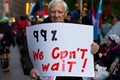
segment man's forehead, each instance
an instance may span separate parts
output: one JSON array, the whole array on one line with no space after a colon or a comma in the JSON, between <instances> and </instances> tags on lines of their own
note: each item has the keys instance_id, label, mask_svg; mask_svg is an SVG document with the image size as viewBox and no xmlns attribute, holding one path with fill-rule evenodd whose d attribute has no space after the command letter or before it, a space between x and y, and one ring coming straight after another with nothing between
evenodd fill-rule
<instances>
[{"instance_id":1,"label":"man's forehead","mask_svg":"<svg viewBox=\"0 0 120 80\"><path fill-rule=\"evenodd\" d=\"M53 3L50 8L51 9L57 9L55 8L60 9L64 9L64 6L62 2L58 2L60 3ZM59 6L59 7L58 8L58 6Z\"/></svg>"}]
</instances>

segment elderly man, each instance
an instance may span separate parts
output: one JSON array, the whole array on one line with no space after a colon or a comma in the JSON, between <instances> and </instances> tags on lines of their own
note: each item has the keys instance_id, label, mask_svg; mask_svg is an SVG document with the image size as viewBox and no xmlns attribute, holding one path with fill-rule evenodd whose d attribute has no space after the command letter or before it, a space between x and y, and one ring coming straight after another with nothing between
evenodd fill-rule
<instances>
[{"instance_id":1,"label":"elderly man","mask_svg":"<svg viewBox=\"0 0 120 80\"><path fill-rule=\"evenodd\" d=\"M70 23L70 21L69 21L66 19L65 19L67 15L68 10L67 12L68 9L67 4L62 0L53 0L49 3L48 8L49 16L45 19L44 20L42 23L53 23L60 22L65 23L63 22L68 23ZM81 77L56 77L56 80L81 80ZM33 68L32 70L31 68L30 75L31 77L37 79L38 77L39 76L40 76L37 70ZM93 43L92 50L91 51L93 54L97 52L99 48L97 44L95 43Z\"/></svg>"}]
</instances>

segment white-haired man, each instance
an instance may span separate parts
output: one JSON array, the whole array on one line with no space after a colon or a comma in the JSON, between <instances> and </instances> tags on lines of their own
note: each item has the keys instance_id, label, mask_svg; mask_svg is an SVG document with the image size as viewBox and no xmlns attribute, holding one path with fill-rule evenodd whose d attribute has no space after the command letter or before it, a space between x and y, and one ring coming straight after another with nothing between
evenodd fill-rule
<instances>
[{"instance_id":1,"label":"white-haired man","mask_svg":"<svg viewBox=\"0 0 120 80\"><path fill-rule=\"evenodd\" d=\"M65 23L69 23L71 22L67 20L66 17L68 12L68 8L66 3L62 0L53 0L49 3L48 8L48 14L49 16L45 19L44 20L42 23L53 23L60 22ZM81 80L81 77L56 77L56 80ZM31 77L37 79L38 75L39 77L40 75L37 70L33 68L32 70L31 68L30 75ZM95 43L93 43L92 51L90 52L95 53L97 52L99 48L97 44Z\"/></svg>"}]
</instances>

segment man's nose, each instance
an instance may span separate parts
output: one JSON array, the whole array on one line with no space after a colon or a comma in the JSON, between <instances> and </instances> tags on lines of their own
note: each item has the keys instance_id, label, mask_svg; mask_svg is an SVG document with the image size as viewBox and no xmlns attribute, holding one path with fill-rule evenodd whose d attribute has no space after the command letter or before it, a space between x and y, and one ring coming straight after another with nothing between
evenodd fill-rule
<instances>
[{"instance_id":1,"label":"man's nose","mask_svg":"<svg viewBox=\"0 0 120 80\"><path fill-rule=\"evenodd\" d=\"M58 18L59 14L56 10L55 15L56 18L57 16Z\"/></svg>"}]
</instances>

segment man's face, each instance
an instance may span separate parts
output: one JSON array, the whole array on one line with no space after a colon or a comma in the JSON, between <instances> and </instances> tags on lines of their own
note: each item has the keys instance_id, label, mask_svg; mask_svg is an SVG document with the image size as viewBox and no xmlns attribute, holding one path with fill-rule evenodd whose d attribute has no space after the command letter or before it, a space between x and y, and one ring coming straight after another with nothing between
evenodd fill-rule
<instances>
[{"instance_id":1,"label":"man's face","mask_svg":"<svg viewBox=\"0 0 120 80\"><path fill-rule=\"evenodd\" d=\"M83 18L84 17L87 16L86 12L84 11L83 10L81 14Z\"/></svg>"},{"instance_id":2,"label":"man's face","mask_svg":"<svg viewBox=\"0 0 120 80\"><path fill-rule=\"evenodd\" d=\"M118 20L117 18L113 18L112 21L113 24L115 24L119 21Z\"/></svg>"},{"instance_id":3,"label":"man's face","mask_svg":"<svg viewBox=\"0 0 120 80\"><path fill-rule=\"evenodd\" d=\"M52 5L49 12L49 17L51 18L52 22L64 22L64 18L65 19L67 15L67 10L66 12L62 3L61 1L61 3L57 3L53 4Z\"/></svg>"},{"instance_id":4,"label":"man's face","mask_svg":"<svg viewBox=\"0 0 120 80\"><path fill-rule=\"evenodd\" d=\"M106 43L107 47L110 47L111 43L111 40L109 39L107 39Z\"/></svg>"}]
</instances>

